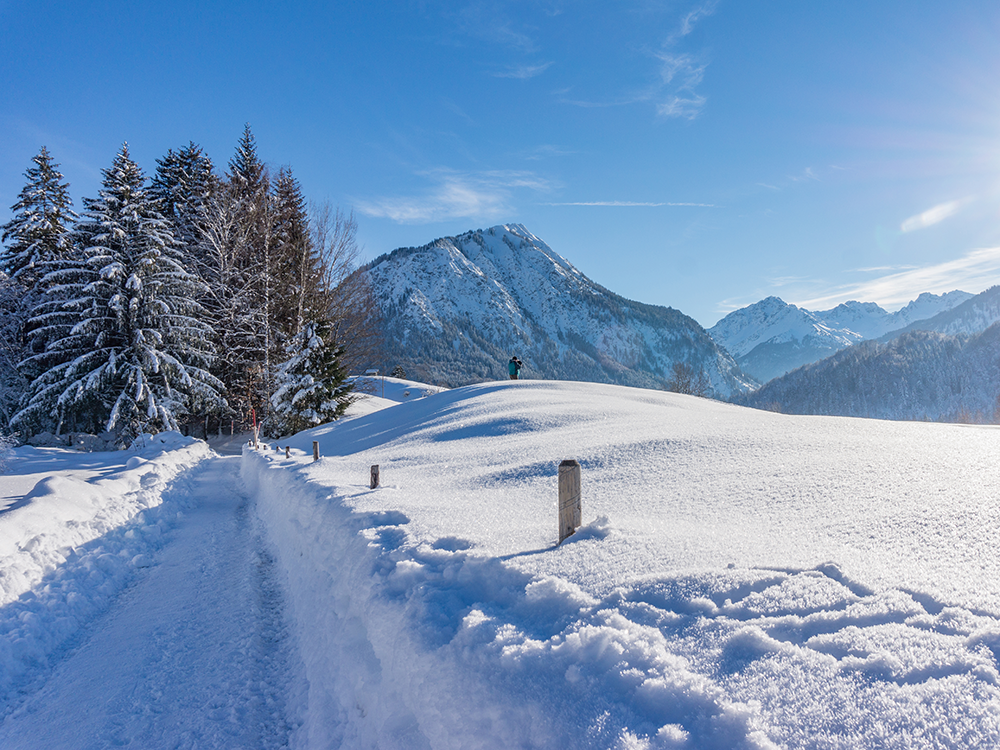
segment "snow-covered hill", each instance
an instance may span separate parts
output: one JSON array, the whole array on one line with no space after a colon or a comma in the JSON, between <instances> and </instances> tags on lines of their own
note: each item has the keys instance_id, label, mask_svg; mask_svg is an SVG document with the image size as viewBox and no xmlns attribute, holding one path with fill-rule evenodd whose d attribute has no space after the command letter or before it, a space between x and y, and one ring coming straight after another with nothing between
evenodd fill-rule
<instances>
[{"instance_id":1,"label":"snow-covered hill","mask_svg":"<svg viewBox=\"0 0 1000 750\"><path fill-rule=\"evenodd\" d=\"M717 345L697 322L676 310L627 300L597 285L521 225L511 224L438 240L419 248L400 249L372 261L364 270L383 311L390 367L400 363L410 377L447 386L507 378L506 364L512 353L524 360L523 378L583 380L662 388L671 377L673 364L681 362L706 373L716 394L723 397L748 390L754 383L740 372L731 356Z\"/></svg>"},{"instance_id":2,"label":"snow-covered hill","mask_svg":"<svg viewBox=\"0 0 1000 750\"><path fill-rule=\"evenodd\" d=\"M399 380L377 380L378 392L345 418L290 438L291 458L271 445L231 457L214 457L199 442L168 436L152 451L82 454L56 448L18 448L0 482L0 580L0 747L27 750L110 747L379 748L386 750L562 748L677 750L898 750L996 747L1000 736L1000 567L995 471L1000 431L995 428L780 415L674 394L599 384L538 381L491 383L445 391ZM583 527L557 547L557 464L568 457L582 464ZM369 489L370 465L381 465L381 487ZM314 439L323 457L312 461Z\"/></svg>"},{"instance_id":3,"label":"snow-covered hill","mask_svg":"<svg viewBox=\"0 0 1000 750\"><path fill-rule=\"evenodd\" d=\"M269 451L244 456L244 475L286 574L309 686L301 731L313 747L453 748L676 748L720 750L835 748L894 750L954 746L988 748L999 738L1000 559L993 553L1000 523L995 513L993 457L1000 448L1000 431L982 428L777 415L684 396L595 384L535 381L485 384L448 391L294 437L292 460ZM583 529L556 547L557 464L572 457L583 465ZM368 489L369 465L381 465L382 487ZM311 464L311 440L318 440L324 459Z\"/></svg>"},{"instance_id":4,"label":"snow-covered hill","mask_svg":"<svg viewBox=\"0 0 1000 750\"><path fill-rule=\"evenodd\" d=\"M941 295L923 294L895 313L889 313L876 304L850 301L826 311L809 311L787 303L776 297L770 297L729 314L709 330L709 334L733 355L741 368L761 382L766 382L803 365L818 361L847 346L911 326L924 328L922 321L951 310L974 296L958 290Z\"/></svg>"}]
</instances>

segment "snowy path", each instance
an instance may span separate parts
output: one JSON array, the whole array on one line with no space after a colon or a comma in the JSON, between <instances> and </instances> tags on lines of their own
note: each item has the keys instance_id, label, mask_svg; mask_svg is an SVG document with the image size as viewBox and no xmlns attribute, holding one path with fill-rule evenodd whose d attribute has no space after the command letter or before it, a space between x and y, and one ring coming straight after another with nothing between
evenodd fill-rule
<instances>
[{"instance_id":1,"label":"snowy path","mask_svg":"<svg viewBox=\"0 0 1000 750\"><path fill-rule=\"evenodd\" d=\"M262 548L248 500L238 489L238 457L218 457L203 461L184 480L181 491L193 492L193 508L168 534L168 542L107 611L84 629L44 678L35 680L35 690L15 704L0 728L0 748L124 748L266 748L287 746L291 729L285 717L285 700L291 682L279 586L273 574L273 561Z\"/></svg>"}]
</instances>

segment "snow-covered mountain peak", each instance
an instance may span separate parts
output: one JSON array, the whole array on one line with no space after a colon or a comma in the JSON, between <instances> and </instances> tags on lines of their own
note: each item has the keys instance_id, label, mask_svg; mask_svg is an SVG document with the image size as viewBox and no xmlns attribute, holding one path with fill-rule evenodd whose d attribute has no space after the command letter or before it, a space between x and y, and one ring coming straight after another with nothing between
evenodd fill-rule
<instances>
[{"instance_id":1,"label":"snow-covered mountain peak","mask_svg":"<svg viewBox=\"0 0 1000 750\"><path fill-rule=\"evenodd\" d=\"M729 314L709 330L710 335L736 357L739 364L746 372L765 382L798 367L821 359L840 349L862 340L876 338L938 315L955 308L973 296L965 292L954 291L943 295L924 293L897 313L889 313L874 302L847 301L827 311L811 312L772 296Z\"/></svg>"},{"instance_id":2,"label":"snow-covered mountain peak","mask_svg":"<svg viewBox=\"0 0 1000 750\"><path fill-rule=\"evenodd\" d=\"M521 354L527 376L551 379L588 380L663 388L672 376L673 365L680 362L704 372L716 394L725 395L747 389L752 384L694 320L673 309L626 300L595 283L521 224L506 224L436 240L423 247L400 249L377 259L365 268L386 318L386 337L402 367L433 383L459 385L506 376L506 362L512 352Z\"/></svg>"},{"instance_id":3,"label":"snow-covered mountain peak","mask_svg":"<svg viewBox=\"0 0 1000 750\"><path fill-rule=\"evenodd\" d=\"M930 293L922 293L914 300L909 303L895 314L896 322L893 329L905 327L917 321L928 319L954 308L976 295L959 290L954 290L945 294L937 295Z\"/></svg>"},{"instance_id":4,"label":"snow-covered mountain peak","mask_svg":"<svg viewBox=\"0 0 1000 750\"><path fill-rule=\"evenodd\" d=\"M744 356L763 343L783 343L810 337L829 337L846 344L851 343L851 336L830 329L811 313L776 297L772 296L751 305L731 313L709 330L710 335L725 346L728 351L738 358Z\"/></svg>"}]
</instances>

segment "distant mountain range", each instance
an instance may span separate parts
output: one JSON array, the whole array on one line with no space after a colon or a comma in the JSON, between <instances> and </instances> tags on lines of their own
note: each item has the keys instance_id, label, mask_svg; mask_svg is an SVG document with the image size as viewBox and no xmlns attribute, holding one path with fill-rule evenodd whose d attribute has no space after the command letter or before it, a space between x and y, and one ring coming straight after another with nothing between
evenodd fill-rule
<instances>
[{"instance_id":1,"label":"distant mountain range","mask_svg":"<svg viewBox=\"0 0 1000 750\"><path fill-rule=\"evenodd\" d=\"M737 402L748 406L795 414L831 415L893 419L974 422L996 422L1000 415L1000 324L995 324L980 333L951 335L931 331L911 330L886 342L870 340L840 351L821 361L807 365L772 381L753 393L738 397Z\"/></svg>"},{"instance_id":2,"label":"distant mountain range","mask_svg":"<svg viewBox=\"0 0 1000 750\"><path fill-rule=\"evenodd\" d=\"M521 377L602 382L649 388L668 388L678 362L706 375L713 395L750 406L794 413L909 419L991 421L1000 414L1000 324L1000 286L974 296L958 290L941 295L923 294L893 314L872 303L848 302L826 311L807 311L773 296L730 314L708 331L676 309L630 301L593 282L520 224L509 224L440 239L420 247L399 249L377 258L358 272L366 274L384 318L387 367L402 366L408 377L437 385L454 386L507 377L506 362L515 353L525 362Z\"/></svg>"},{"instance_id":3,"label":"distant mountain range","mask_svg":"<svg viewBox=\"0 0 1000 750\"><path fill-rule=\"evenodd\" d=\"M507 361L516 353L525 362L522 377L592 381L653 388L667 387L675 363L682 363L707 376L714 395L725 399L760 385L742 373L731 355L716 343L697 322L677 310L628 300L593 282L520 224L509 224L437 240L421 247L399 249L376 259L363 268L383 314L388 366L402 365L408 377L440 385L455 386L507 377Z\"/></svg>"},{"instance_id":4,"label":"distant mountain range","mask_svg":"<svg viewBox=\"0 0 1000 750\"><path fill-rule=\"evenodd\" d=\"M850 301L826 311L809 311L787 303L776 297L770 297L729 314L709 330L709 334L733 355L743 371L761 382L766 382L804 365L821 360L846 347L867 339L895 336L905 330L941 330L928 323L972 300L973 295L959 290L940 295L924 293L897 312L889 313L876 304ZM974 329L981 332L988 324Z\"/></svg>"},{"instance_id":5,"label":"distant mountain range","mask_svg":"<svg viewBox=\"0 0 1000 750\"><path fill-rule=\"evenodd\" d=\"M968 422L996 422L1000 414L1000 287L992 287L952 308L871 341L864 341L772 380L755 392L735 398L741 404L789 413Z\"/></svg>"}]
</instances>

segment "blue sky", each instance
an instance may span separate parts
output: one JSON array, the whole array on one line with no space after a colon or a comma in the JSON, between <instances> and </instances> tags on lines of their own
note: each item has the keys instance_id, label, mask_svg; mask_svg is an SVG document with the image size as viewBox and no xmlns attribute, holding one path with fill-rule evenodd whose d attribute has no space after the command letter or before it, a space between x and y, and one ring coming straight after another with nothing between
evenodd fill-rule
<instances>
[{"instance_id":1,"label":"blue sky","mask_svg":"<svg viewBox=\"0 0 1000 750\"><path fill-rule=\"evenodd\" d=\"M678 308L708 327L729 311L773 294L815 310L854 298L896 309L922 291L981 290L1000 282L1000 5L993 0L969 2L655 2L542 1L262 3L108 1L73 4L0 0L0 222L8 219L31 159L44 144L62 166L77 207L98 190L100 175L124 140L148 174L165 151L195 141L224 169L246 122L251 123L261 157L274 167L290 164L309 198L355 210L366 257L497 223L521 222L598 283L629 298Z\"/></svg>"}]
</instances>

